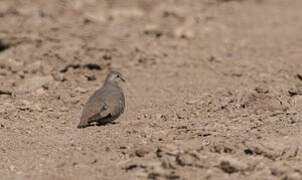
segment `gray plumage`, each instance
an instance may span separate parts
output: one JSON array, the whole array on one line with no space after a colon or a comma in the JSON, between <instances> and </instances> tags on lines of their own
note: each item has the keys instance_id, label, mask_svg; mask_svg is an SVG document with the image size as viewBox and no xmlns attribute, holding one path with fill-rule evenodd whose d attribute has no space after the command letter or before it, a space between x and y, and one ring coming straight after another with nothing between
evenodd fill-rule
<instances>
[{"instance_id":1,"label":"gray plumage","mask_svg":"<svg viewBox=\"0 0 302 180\"><path fill-rule=\"evenodd\" d=\"M95 122L103 124L110 122L116 119L124 112L125 104L125 99L123 91L120 85L120 83L125 81L121 74L113 71L108 74L104 83L102 87L93 94L88 100L84 107L78 128L83 128L88 126L92 123Z\"/></svg>"}]
</instances>

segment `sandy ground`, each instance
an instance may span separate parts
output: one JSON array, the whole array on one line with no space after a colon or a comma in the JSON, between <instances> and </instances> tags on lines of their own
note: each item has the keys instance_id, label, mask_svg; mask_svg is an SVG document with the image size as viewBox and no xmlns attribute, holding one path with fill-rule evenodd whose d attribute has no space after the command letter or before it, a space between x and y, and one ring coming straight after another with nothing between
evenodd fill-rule
<instances>
[{"instance_id":1,"label":"sandy ground","mask_svg":"<svg viewBox=\"0 0 302 180\"><path fill-rule=\"evenodd\" d=\"M199 1L169 0L165 1L155 0L75 0L71 1L57 0L0 0L0 91L13 92L11 96L0 92L0 179L159 179L272 179L295 180L302 179L302 35L302 0L205 0ZM76 129L84 103L90 95L101 86L106 75L111 69L119 71L128 79L123 88L126 96L126 111L115 123L104 126L95 126L83 129Z\"/></svg>"}]
</instances>

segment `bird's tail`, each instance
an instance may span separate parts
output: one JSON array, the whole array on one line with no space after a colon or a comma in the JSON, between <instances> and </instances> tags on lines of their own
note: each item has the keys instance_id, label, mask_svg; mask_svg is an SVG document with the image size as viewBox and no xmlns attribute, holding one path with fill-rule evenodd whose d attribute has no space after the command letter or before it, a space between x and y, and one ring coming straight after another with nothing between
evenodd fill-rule
<instances>
[{"instance_id":1,"label":"bird's tail","mask_svg":"<svg viewBox=\"0 0 302 180\"><path fill-rule=\"evenodd\" d=\"M84 128L88 126L88 122L83 120L81 120L77 127L78 128Z\"/></svg>"}]
</instances>

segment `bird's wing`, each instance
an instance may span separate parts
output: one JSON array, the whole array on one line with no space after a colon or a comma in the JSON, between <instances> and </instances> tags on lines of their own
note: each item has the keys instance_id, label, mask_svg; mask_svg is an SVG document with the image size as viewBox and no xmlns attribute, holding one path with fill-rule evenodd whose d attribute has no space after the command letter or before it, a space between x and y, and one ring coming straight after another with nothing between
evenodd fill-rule
<instances>
[{"instance_id":1,"label":"bird's wing","mask_svg":"<svg viewBox=\"0 0 302 180\"><path fill-rule=\"evenodd\" d=\"M101 107L98 113L96 113L90 117L89 116L88 122L95 122L100 120L103 119L110 117L111 115L110 109L107 104L103 104L105 105Z\"/></svg>"}]
</instances>

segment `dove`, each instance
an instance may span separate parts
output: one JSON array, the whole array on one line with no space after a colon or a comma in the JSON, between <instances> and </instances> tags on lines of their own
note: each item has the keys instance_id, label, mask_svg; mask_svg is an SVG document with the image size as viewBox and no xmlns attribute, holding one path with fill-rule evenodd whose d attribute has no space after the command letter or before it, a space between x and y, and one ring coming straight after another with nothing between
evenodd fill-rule
<instances>
[{"instance_id":1,"label":"dove","mask_svg":"<svg viewBox=\"0 0 302 180\"><path fill-rule=\"evenodd\" d=\"M111 122L115 120L124 112L125 106L125 98L121 84L121 83L126 81L120 73L115 71L111 71L107 76L102 87L93 93L84 106L80 120L80 122L77 127L80 128L84 128L89 126L93 123L104 124Z\"/></svg>"}]
</instances>

